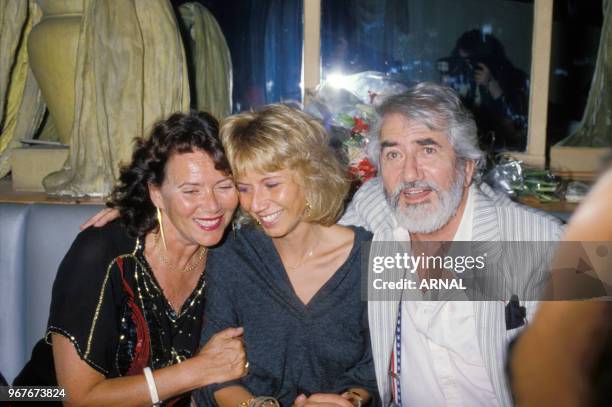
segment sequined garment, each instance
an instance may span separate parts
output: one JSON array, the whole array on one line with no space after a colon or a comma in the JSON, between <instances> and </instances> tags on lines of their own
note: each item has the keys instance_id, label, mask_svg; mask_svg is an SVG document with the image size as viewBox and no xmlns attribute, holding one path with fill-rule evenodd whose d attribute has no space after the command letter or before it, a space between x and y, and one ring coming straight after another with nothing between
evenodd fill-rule
<instances>
[{"instance_id":1,"label":"sequined garment","mask_svg":"<svg viewBox=\"0 0 612 407\"><path fill-rule=\"evenodd\" d=\"M134 372L141 372L143 367L151 366L153 370L163 368L182 361L193 356L199 333L193 330L195 324L201 326L202 314L201 310L202 294L205 283L202 274L194 290L182 306L179 314L172 308L164 296L162 290L144 256L144 247L139 240L134 254L117 258L116 264L124 285L124 289L128 295L120 310L121 322L119 332L119 344L117 352L117 371L124 375ZM139 361L144 361L145 365L139 365Z\"/></svg>"},{"instance_id":2,"label":"sequined garment","mask_svg":"<svg viewBox=\"0 0 612 407\"><path fill-rule=\"evenodd\" d=\"M194 355L197 350L203 318L203 298L205 282L203 272L191 294L177 314L163 295L162 290L144 256L143 239L130 239L117 221L99 229L91 228L80 233L60 265L53 289L52 302L46 338L50 344L50 333L60 334L71 340L81 358L93 368L108 378L139 374L146 365L155 370L172 365ZM28 366L31 372L54 371L41 364L53 359L35 354ZM181 406L189 405L190 395L186 394L167 401L163 405ZM51 346L40 346L42 354L51 352ZM45 383L58 383L54 377L48 379Z\"/></svg>"}]
</instances>

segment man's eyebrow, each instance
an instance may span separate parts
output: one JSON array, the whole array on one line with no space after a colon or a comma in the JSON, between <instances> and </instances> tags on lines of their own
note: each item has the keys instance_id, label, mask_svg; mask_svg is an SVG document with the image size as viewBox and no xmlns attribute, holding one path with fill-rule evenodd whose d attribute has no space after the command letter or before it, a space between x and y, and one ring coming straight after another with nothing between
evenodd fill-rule
<instances>
[{"instance_id":1,"label":"man's eyebrow","mask_svg":"<svg viewBox=\"0 0 612 407\"><path fill-rule=\"evenodd\" d=\"M384 148L394 147L398 145L398 143L397 142L387 141L382 141L380 145L382 150Z\"/></svg>"},{"instance_id":2,"label":"man's eyebrow","mask_svg":"<svg viewBox=\"0 0 612 407\"><path fill-rule=\"evenodd\" d=\"M438 143L438 142L431 138L422 138L424 139L419 139L415 141L415 143L421 146L434 145L440 147L442 146Z\"/></svg>"}]
</instances>

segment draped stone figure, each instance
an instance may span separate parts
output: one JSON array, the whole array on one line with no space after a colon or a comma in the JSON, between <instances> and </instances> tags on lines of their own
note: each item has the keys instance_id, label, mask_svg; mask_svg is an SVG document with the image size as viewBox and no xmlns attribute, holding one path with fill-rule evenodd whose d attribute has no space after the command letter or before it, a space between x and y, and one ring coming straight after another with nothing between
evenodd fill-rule
<instances>
[{"instance_id":1,"label":"draped stone figure","mask_svg":"<svg viewBox=\"0 0 612 407\"><path fill-rule=\"evenodd\" d=\"M132 138L144 134L152 123L174 111L185 110L189 107L189 86L183 45L169 0L0 0L0 54L0 127L0 178L9 172L12 149L20 146L20 139L31 139L36 133L40 139L60 141L71 146L71 153L62 170L47 176L43 183L48 193L72 196L104 196L108 194L115 180L120 163L129 159ZM194 107L222 117L231 114L232 78L231 56L221 29L212 14L199 3L187 3L180 7L180 17L189 34L185 45L189 48L193 67ZM44 128L40 129L47 107L50 114Z\"/></svg>"},{"instance_id":2,"label":"draped stone figure","mask_svg":"<svg viewBox=\"0 0 612 407\"><path fill-rule=\"evenodd\" d=\"M40 91L29 67L26 43L33 24L37 23L41 17L40 10L32 0L0 0L0 7L0 174L0 178L4 177L11 169L10 163L13 148L20 146L20 138L31 138L39 128L45 112L45 104Z\"/></svg>"},{"instance_id":3,"label":"draped stone figure","mask_svg":"<svg viewBox=\"0 0 612 407\"><path fill-rule=\"evenodd\" d=\"M0 4L0 50L2 57L0 60L0 89L3 93L0 96L0 112L4 112L5 98L8 88L11 73L11 69L19 51L19 44L23 29L27 19L28 13L28 3L16 0L3 0Z\"/></svg>"},{"instance_id":4,"label":"draped stone figure","mask_svg":"<svg viewBox=\"0 0 612 407\"><path fill-rule=\"evenodd\" d=\"M232 65L230 52L224 36L219 25L211 12L199 3L185 3L179 7L180 16L184 27L188 33L185 46L190 50L190 59L193 71L192 94L195 95L195 103L191 103L199 110L207 111L220 118L227 116L232 112Z\"/></svg>"},{"instance_id":5,"label":"draped stone figure","mask_svg":"<svg viewBox=\"0 0 612 407\"><path fill-rule=\"evenodd\" d=\"M48 193L75 196L103 196L108 194L115 180L120 162L128 160L133 137L142 135L154 121L177 110L185 110L190 106L184 53L171 5L165 0L2 0L0 6L0 177L10 172L11 153L22 138L31 138L38 131L45 112L43 93L50 105L51 117L40 138L58 138L71 146L70 156L62 170L47 177L43 183ZM70 57L70 40L66 33L77 18L75 57ZM42 9L51 24L37 24L41 19ZM42 52L36 48L37 34L43 41ZM72 20L67 23L57 18L65 15ZM56 42L49 41L48 34L55 35ZM28 56L28 45L33 55Z\"/></svg>"},{"instance_id":6,"label":"draped stone figure","mask_svg":"<svg viewBox=\"0 0 612 407\"><path fill-rule=\"evenodd\" d=\"M48 175L43 181L45 189L49 194L75 196L105 196L109 194L117 176L120 163L128 161L134 137L143 135L154 122L175 111L187 110L189 106L189 92L184 51L172 8L168 0L83 0L83 11L78 40L74 81L74 118L70 131L70 152L68 160L60 171ZM45 2L52 2L61 0L37 0Z\"/></svg>"}]
</instances>

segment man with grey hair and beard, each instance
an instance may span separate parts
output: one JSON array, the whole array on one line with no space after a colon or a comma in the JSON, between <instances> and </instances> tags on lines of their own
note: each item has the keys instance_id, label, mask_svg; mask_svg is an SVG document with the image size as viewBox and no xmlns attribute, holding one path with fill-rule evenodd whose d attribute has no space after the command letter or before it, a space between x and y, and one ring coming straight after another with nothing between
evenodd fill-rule
<instances>
[{"instance_id":1,"label":"man with grey hair and beard","mask_svg":"<svg viewBox=\"0 0 612 407\"><path fill-rule=\"evenodd\" d=\"M380 119L372 128L369 147L371 160L378 166L379 176L363 185L357 192L340 223L363 226L374 233L374 241L478 241L482 242L525 241L558 241L562 232L561 223L554 218L513 202L479 181L478 171L483 159L483 152L478 148L476 123L452 89L432 83L422 83L401 94L389 97L376 109ZM512 405L504 374L504 357L507 344L520 329L507 329L504 322L506 301L443 302L425 301L370 301L368 306L372 348L379 390L384 405L437 406ZM528 316L536 310L528 305Z\"/></svg>"}]
</instances>

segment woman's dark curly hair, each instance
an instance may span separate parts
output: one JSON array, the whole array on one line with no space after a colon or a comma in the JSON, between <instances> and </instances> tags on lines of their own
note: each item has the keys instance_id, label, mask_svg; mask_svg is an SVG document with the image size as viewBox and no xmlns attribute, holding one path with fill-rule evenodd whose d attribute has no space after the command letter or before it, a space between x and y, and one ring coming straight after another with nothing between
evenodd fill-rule
<instances>
[{"instance_id":1,"label":"woman's dark curly hair","mask_svg":"<svg viewBox=\"0 0 612 407\"><path fill-rule=\"evenodd\" d=\"M120 214L120 219L126 228L129 235L133 237L142 236L157 227L156 209L149 195L148 185L161 186L165 178L165 168L170 157L176 153L186 153L198 150L206 152L214 162L216 169L230 175L231 170L221 143L218 136L219 126L218 120L208 113L192 111L188 113L174 113L165 120L160 121L155 124L148 138L139 137L135 139L135 144L131 162L121 168L118 185L114 188L107 206L117 209Z\"/></svg>"}]
</instances>

